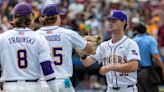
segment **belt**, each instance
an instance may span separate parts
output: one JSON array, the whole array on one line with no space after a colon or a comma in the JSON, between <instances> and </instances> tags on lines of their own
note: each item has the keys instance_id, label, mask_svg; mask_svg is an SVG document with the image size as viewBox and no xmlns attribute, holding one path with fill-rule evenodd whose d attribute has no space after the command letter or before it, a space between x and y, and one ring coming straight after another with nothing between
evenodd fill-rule
<instances>
[{"instance_id":1,"label":"belt","mask_svg":"<svg viewBox=\"0 0 164 92\"><path fill-rule=\"evenodd\" d=\"M69 79L71 78L56 78L56 80L62 80Z\"/></svg>"},{"instance_id":2,"label":"belt","mask_svg":"<svg viewBox=\"0 0 164 92\"><path fill-rule=\"evenodd\" d=\"M36 80L8 80L4 82L22 82L20 81L24 82L22 81L27 82L38 82L39 79L34 79Z\"/></svg>"},{"instance_id":3,"label":"belt","mask_svg":"<svg viewBox=\"0 0 164 92\"><path fill-rule=\"evenodd\" d=\"M119 90L123 87L112 87L113 90ZM136 85L128 85L124 87L129 88L134 86Z\"/></svg>"},{"instance_id":4,"label":"belt","mask_svg":"<svg viewBox=\"0 0 164 92\"><path fill-rule=\"evenodd\" d=\"M56 77L52 78L48 80L45 81L48 82L56 79Z\"/></svg>"}]
</instances>

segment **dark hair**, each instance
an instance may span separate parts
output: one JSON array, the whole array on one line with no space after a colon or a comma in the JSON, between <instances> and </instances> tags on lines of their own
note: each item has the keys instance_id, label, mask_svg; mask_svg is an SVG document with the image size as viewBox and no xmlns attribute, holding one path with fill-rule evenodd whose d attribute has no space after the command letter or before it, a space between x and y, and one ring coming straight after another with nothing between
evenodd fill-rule
<instances>
[{"instance_id":1,"label":"dark hair","mask_svg":"<svg viewBox=\"0 0 164 92\"><path fill-rule=\"evenodd\" d=\"M120 20L120 21L125 23L124 26L124 30L125 30L128 24L126 24L128 23L123 21L125 20Z\"/></svg>"},{"instance_id":2,"label":"dark hair","mask_svg":"<svg viewBox=\"0 0 164 92\"><path fill-rule=\"evenodd\" d=\"M28 27L29 27L31 23L31 19L30 16L15 16L13 22L12 23L13 27L25 27L23 28Z\"/></svg>"},{"instance_id":3,"label":"dark hair","mask_svg":"<svg viewBox=\"0 0 164 92\"><path fill-rule=\"evenodd\" d=\"M125 23L124 27L124 31L126 29L127 25L127 23Z\"/></svg>"},{"instance_id":4,"label":"dark hair","mask_svg":"<svg viewBox=\"0 0 164 92\"><path fill-rule=\"evenodd\" d=\"M53 24L57 21L57 16L41 16L39 19L41 24L46 25L44 26L48 25Z\"/></svg>"},{"instance_id":5,"label":"dark hair","mask_svg":"<svg viewBox=\"0 0 164 92\"><path fill-rule=\"evenodd\" d=\"M140 24L136 24L138 25L134 27L133 30L137 32L143 34L141 33L146 33L147 27L142 23L138 23Z\"/></svg>"}]
</instances>

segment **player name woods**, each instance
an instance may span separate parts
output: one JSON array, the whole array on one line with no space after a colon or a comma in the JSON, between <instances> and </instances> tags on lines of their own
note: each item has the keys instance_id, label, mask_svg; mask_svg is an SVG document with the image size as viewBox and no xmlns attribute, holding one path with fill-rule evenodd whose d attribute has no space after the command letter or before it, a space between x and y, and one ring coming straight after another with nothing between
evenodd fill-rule
<instances>
[{"instance_id":1,"label":"player name woods","mask_svg":"<svg viewBox=\"0 0 164 92\"><path fill-rule=\"evenodd\" d=\"M61 35L48 35L50 36L45 36L46 40L51 41L60 41L61 39Z\"/></svg>"},{"instance_id":2,"label":"player name woods","mask_svg":"<svg viewBox=\"0 0 164 92\"><path fill-rule=\"evenodd\" d=\"M28 37L12 37L8 39L10 43L10 44L19 43L23 43L34 44L35 40L35 39Z\"/></svg>"}]
</instances>

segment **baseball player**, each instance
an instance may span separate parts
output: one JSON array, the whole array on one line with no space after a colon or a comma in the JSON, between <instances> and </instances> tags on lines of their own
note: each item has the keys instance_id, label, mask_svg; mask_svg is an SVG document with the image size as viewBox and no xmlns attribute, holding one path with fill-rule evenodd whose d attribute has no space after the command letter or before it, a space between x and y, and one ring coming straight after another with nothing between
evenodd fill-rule
<instances>
[{"instance_id":1,"label":"baseball player","mask_svg":"<svg viewBox=\"0 0 164 92\"><path fill-rule=\"evenodd\" d=\"M42 75L41 70L42 68L43 73L48 84L52 90L52 92L56 92L55 84L54 79L55 79L54 72L54 71L51 65L51 58L48 44L44 36L39 35L29 28L33 16L32 15L32 9L30 5L26 3L23 2L16 5L13 10L14 12L13 22L14 28L0 35L0 44L1 42L0 49L0 62L2 70L2 74L1 79L4 83L3 88L3 92L41 92L41 87L39 83L38 84L38 80L41 76Z\"/></svg>"},{"instance_id":2,"label":"baseball player","mask_svg":"<svg viewBox=\"0 0 164 92\"><path fill-rule=\"evenodd\" d=\"M102 63L103 66L101 67L99 72L102 74L105 74L108 86L107 87L107 92L137 92L137 86L136 88L137 78L137 73L136 73L138 66L138 62L140 59L139 49L137 44L132 40L126 36L124 35L124 31L127 24L127 17L125 13L123 11L119 10L114 10L110 13L112 14L108 17L111 30L113 32L113 36L111 40L101 43L98 47L95 55L86 56L81 57L82 61L85 66L89 66L97 62L100 63Z\"/></svg>"},{"instance_id":3,"label":"baseball player","mask_svg":"<svg viewBox=\"0 0 164 92\"><path fill-rule=\"evenodd\" d=\"M88 42L74 31L69 29L64 29L66 28L59 27L60 25L61 20L60 15L63 14L58 8L55 4L50 4L46 6L45 6L42 11L40 20L44 27L40 28L36 33L43 35L44 35L47 40L49 44L50 49L52 58L53 60L52 64L56 65L55 66L54 68L56 77L56 84L58 92L74 92L74 89L70 80L70 77L72 77L73 70L72 53L72 49L74 48L78 48L86 53L92 53L92 44L89 42ZM42 86L44 85L43 83Z\"/></svg>"}]
</instances>

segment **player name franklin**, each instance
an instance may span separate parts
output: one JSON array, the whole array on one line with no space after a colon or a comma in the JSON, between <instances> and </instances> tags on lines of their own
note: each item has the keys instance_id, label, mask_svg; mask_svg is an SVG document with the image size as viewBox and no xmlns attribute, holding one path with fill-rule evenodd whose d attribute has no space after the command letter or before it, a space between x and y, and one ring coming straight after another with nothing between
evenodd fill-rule
<instances>
[{"instance_id":1,"label":"player name franklin","mask_svg":"<svg viewBox=\"0 0 164 92\"><path fill-rule=\"evenodd\" d=\"M10 44L19 43L24 43L33 44L35 41L35 39L28 37L12 37L8 39L10 43Z\"/></svg>"}]
</instances>

